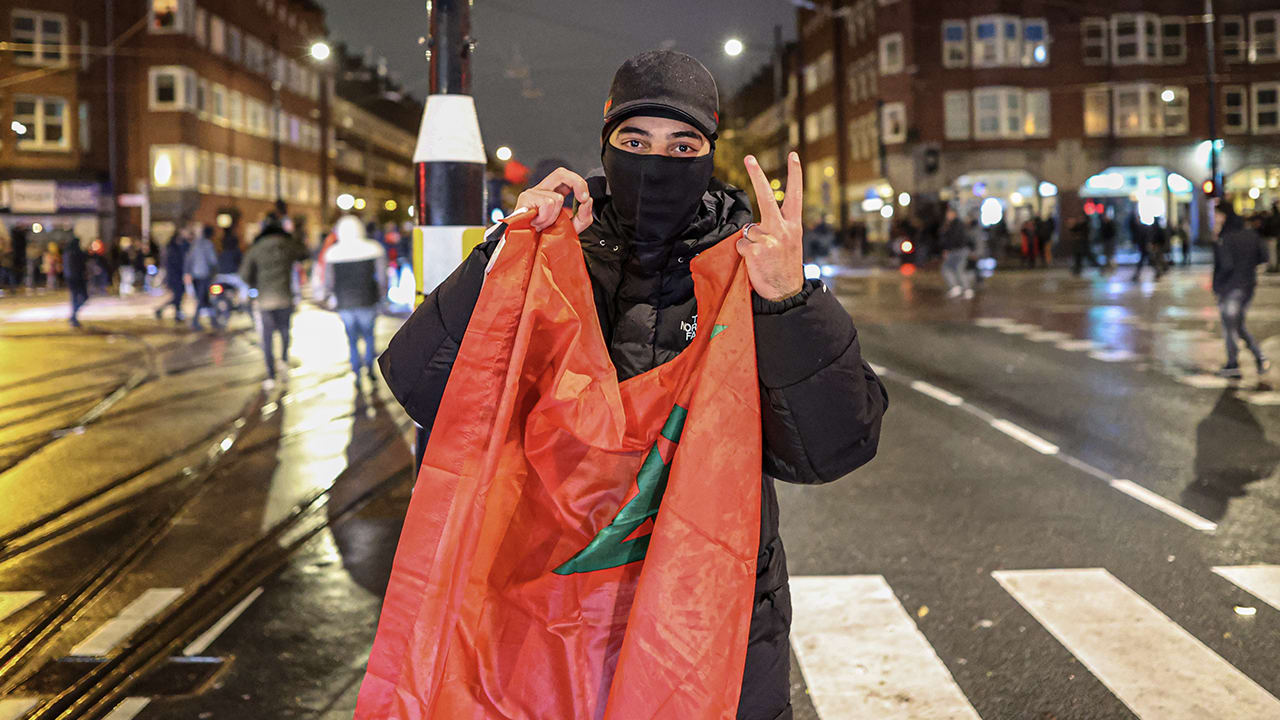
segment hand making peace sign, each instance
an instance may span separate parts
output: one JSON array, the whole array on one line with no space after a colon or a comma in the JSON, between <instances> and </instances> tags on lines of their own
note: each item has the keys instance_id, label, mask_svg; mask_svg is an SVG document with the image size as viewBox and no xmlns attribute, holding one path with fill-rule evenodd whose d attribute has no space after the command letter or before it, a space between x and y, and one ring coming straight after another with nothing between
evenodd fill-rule
<instances>
[{"instance_id":1,"label":"hand making peace sign","mask_svg":"<svg viewBox=\"0 0 1280 720\"><path fill-rule=\"evenodd\" d=\"M747 226L737 244L737 249L746 262L748 274L753 290L764 299L774 301L782 300L798 294L804 287L802 227L802 174L800 160L796 152L788 154L788 174L783 204L780 210L768 180L755 157L749 154L744 161L755 192L760 221Z\"/></svg>"}]
</instances>

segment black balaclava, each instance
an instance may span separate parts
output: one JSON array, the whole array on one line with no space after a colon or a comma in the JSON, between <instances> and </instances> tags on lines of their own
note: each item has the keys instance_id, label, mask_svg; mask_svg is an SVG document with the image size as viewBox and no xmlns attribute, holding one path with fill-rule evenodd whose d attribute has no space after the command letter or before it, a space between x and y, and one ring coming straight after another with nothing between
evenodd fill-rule
<instances>
[{"instance_id":1,"label":"black balaclava","mask_svg":"<svg viewBox=\"0 0 1280 720\"><path fill-rule=\"evenodd\" d=\"M668 242L678 237L695 218L713 174L714 151L699 157L672 157L661 155L647 155L628 152L606 142L602 155L604 173L608 182L612 207L624 225L634 228L635 239L640 242Z\"/></svg>"}]
</instances>

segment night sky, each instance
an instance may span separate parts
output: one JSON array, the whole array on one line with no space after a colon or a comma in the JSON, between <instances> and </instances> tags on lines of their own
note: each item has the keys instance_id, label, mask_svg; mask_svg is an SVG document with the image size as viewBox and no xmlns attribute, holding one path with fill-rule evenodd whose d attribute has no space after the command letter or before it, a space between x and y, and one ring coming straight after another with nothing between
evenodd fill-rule
<instances>
[{"instance_id":1,"label":"night sky","mask_svg":"<svg viewBox=\"0 0 1280 720\"><path fill-rule=\"evenodd\" d=\"M582 173L599 164L600 119L610 80L619 64L633 54L659 46L691 53L709 67L721 87L722 103L727 89L739 85L770 58L773 25L781 24L786 40L795 36L795 7L786 0L631 0L626 2L589 0L475 0L472 10L473 33L477 40L473 84L484 142L489 153L502 144L512 146L516 158L532 167L543 159L558 158ZM428 89L427 64L419 38L426 34L428 24L424 0L322 0L333 39L347 42L356 53L371 45L375 57L386 56L391 73L416 97L424 99ZM721 51L725 39L738 36L748 49L736 58L729 58Z\"/></svg>"}]
</instances>

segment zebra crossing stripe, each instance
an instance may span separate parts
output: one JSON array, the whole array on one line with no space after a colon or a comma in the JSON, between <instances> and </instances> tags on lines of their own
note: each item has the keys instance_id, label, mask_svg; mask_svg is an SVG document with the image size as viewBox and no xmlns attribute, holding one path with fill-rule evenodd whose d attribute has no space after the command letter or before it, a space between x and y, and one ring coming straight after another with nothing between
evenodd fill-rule
<instances>
[{"instance_id":1,"label":"zebra crossing stripe","mask_svg":"<svg viewBox=\"0 0 1280 720\"><path fill-rule=\"evenodd\" d=\"M5 591L0 593L0 622L17 612L44 595L41 591ZM0 720L4 719L4 715L0 713Z\"/></svg>"},{"instance_id":2,"label":"zebra crossing stripe","mask_svg":"<svg viewBox=\"0 0 1280 720\"><path fill-rule=\"evenodd\" d=\"M1280 718L1280 702L1104 569L995 571L992 575L1025 609L1140 718L1168 720L1202 720L1206 718Z\"/></svg>"},{"instance_id":3,"label":"zebra crossing stripe","mask_svg":"<svg viewBox=\"0 0 1280 720\"><path fill-rule=\"evenodd\" d=\"M72 654L80 656L106 656L153 617L181 596L184 591L180 588L150 588L113 618L102 625L84 640L73 648Z\"/></svg>"},{"instance_id":4,"label":"zebra crossing stripe","mask_svg":"<svg viewBox=\"0 0 1280 720\"><path fill-rule=\"evenodd\" d=\"M12 697L0 699L0 720L17 720L23 716L38 704L40 699L32 697Z\"/></svg>"},{"instance_id":5,"label":"zebra crossing stripe","mask_svg":"<svg viewBox=\"0 0 1280 720\"><path fill-rule=\"evenodd\" d=\"M1276 610L1280 610L1280 565L1257 565L1220 567L1212 567L1213 572L1223 577L1237 586L1266 603Z\"/></svg>"},{"instance_id":6,"label":"zebra crossing stripe","mask_svg":"<svg viewBox=\"0 0 1280 720\"><path fill-rule=\"evenodd\" d=\"M880 720L976 720L980 719L946 668L900 603L882 575L827 577L792 577L791 586L793 608L792 643L818 716L834 720L841 718L876 718Z\"/></svg>"},{"instance_id":7,"label":"zebra crossing stripe","mask_svg":"<svg viewBox=\"0 0 1280 720\"><path fill-rule=\"evenodd\" d=\"M104 717L103 720L131 720L150 704L151 699L147 697L128 697L123 700Z\"/></svg>"}]
</instances>

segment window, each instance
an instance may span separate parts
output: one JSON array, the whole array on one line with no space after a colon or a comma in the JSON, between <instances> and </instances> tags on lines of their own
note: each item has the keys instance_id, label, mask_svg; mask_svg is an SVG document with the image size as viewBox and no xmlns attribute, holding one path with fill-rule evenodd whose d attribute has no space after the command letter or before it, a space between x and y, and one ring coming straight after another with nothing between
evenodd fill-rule
<instances>
[{"instance_id":1,"label":"window","mask_svg":"<svg viewBox=\"0 0 1280 720\"><path fill-rule=\"evenodd\" d=\"M944 94L945 138L949 140L967 140L970 136L970 96L969 91L949 91Z\"/></svg>"},{"instance_id":2,"label":"window","mask_svg":"<svg viewBox=\"0 0 1280 720\"><path fill-rule=\"evenodd\" d=\"M1108 50L1108 24L1106 19L1100 18L1085 18L1082 22L1082 52L1084 65L1107 65L1109 55Z\"/></svg>"},{"instance_id":3,"label":"window","mask_svg":"<svg viewBox=\"0 0 1280 720\"><path fill-rule=\"evenodd\" d=\"M228 109L227 92L225 87L219 83L212 86L212 115L214 122L225 125L229 118Z\"/></svg>"},{"instance_id":4,"label":"window","mask_svg":"<svg viewBox=\"0 0 1280 720\"><path fill-rule=\"evenodd\" d=\"M889 75L903 72L904 65L903 37L901 33L894 33L880 37L879 43L879 71L881 75Z\"/></svg>"},{"instance_id":5,"label":"window","mask_svg":"<svg viewBox=\"0 0 1280 720\"><path fill-rule=\"evenodd\" d=\"M63 99L58 97L18 95L14 101L13 123L17 123L23 130L18 136L17 147L21 150L66 150L70 147L67 133L68 117L68 103Z\"/></svg>"},{"instance_id":6,"label":"window","mask_svg":"<svg viewBox=\"0 0 1280 720\"><path fill-rule=\"evenodd\" d=\"M1014 64L1020 56L1021 44L1021 21L1017 18L1004 17L1002 23L1003 27L1002 44L1002 58L1003 64Z\"/></svg>"},{"instance_id":7,"label":"window","mask_svg":"<svg viewBox=\"0 0 1280 720\"><path fill-rule=\"evenodd\" d=\"M210 109L211 93L209 82L202 78L197 81L196 98L196 111L201 119L205 119Z\"/></svg>"},{"instance_id":8,"label":"window","mask_svg":"<svg viewBox=\"0 0 1280 720\"><path fill-rule=\"evenodd\" d=\"M215 194L227 194L230 177L230 165L227 156L220 154L214 154L213 159L213 190Z\"/></svg>"},{"instance_id":9,"label":"window","mask_svg":"<svg viewBox=\"0 0 1280 720\"><path fill-rule=\"evenodd\" d=\"M1229 86L1223 89L1224 127L1225 132L1248 133L1249 123L1247 105L1247 89L1243 86Z\"/></svg>"},{"instance_id":10,"label":"window","mask_svg":"<svg viewBox=\"0 0 1280 720\"><path fill-rule=\"evenodd\" d=\"M265 167L261 163L249 161L246 168L246 196L252 198L264 198L267 196Z\"/></svg>"},{"instance_id":11,"label":"window","mask_svg":"<svg viewBox=\"0 0 1280 720\"><path fill-rule=\"evenodd\" d=\"M244 161L239 158L232 158L229 163L229 171L228 194L239 197L244 195L245 181L245 168Z\"/></svg>"},{"instance_id":12,"label":"window","mask_svg":"<svg viewBox=\"0 0 1280 720\"><path fill-rule=\"evenodd\" d=\"M190 32L193 21L193 0L150 0L149 7L149 30L153 33L185 33Z\"/></svg>"},{"instance_id":13,"label":"window","mask_svg":"<svg viewBox=\"0 0 1280 720\"><path fill-rule=\"evenodd\" d=\"M1275 133L1280 132L1280 83L1255 83L1252 87L1253 133Z\"/></svg>"},{"instance_id":14,"label":"window","mask_svg":"<svg viewBox=\"0 0 1280 720\"><path fill-rule=\"evenodd\" d=\"M971 19L972 55L972 64L976 67L988 67L1019 64L1021 60L1022 46L1022 20L1013 16L993 15L979 17ZM1047 45L1045 57L1047 61Z\"/></svg>"},{"instance_id":15,"label":"window","mask_svg":"<svg viewBox=\"0 0 1280 720\"><path fill-rule=\"evenodd\" d=\"M907 134L905 104L900 102L883 104L882 111L882 136L884 144L896 144L905 142Z\"/></svg>"},{"instance_id":16,"label":"window","mask_svg":"<svg viewBox=\"0 0 1280 720\"><path fill-rule=\"evenodd\" d=\"M207 47L209 35L208 26L208 12L202 7L197 6L195 10L194 20L195 24L194 31L196 42L201 47Z\"/></svg>"},{"instance_id":17,"label":"window","mask_svg":"<svg viewBox=\"0 0 1280 720\"><path fill-rule=\"evenodd\" d=\"M1147 136L1164 134L1167 121L1175 124L1170 133L1185 132L1186 118L1185 88L1167 88L1146 83L1137 83L1117 86L1113 89L1113 125L1116 136ZM1167 91L1174 100L1167 103L1163 98ZM1184 127L1181 131L1176 127L1179 123ZM1165 105L1174 105L1170 109Z\"/></svg>"},{"instance_id":18,"label":"window","mask_svg":"<svg viewBox=\"0 0 1280 720\"><path fill-rule=\"evenodd\" d=\"M232 90L227 94L227 106L230 126L238 130L243 127L243 107L242 96L240 92Z\"/></svg>"},{"instance_id":19,"label":"window","mask_svg":"<svg viewBox=\"0 0 1280 720\"><path fill-rule=\"evenodd\" d=\"M79 140L79 146L81 150L86 152L91 149L91 137L89 129L89 122L90 106L86 101L79 102L78 111L77 125Z\"/></svg>"},{"instance_id":20,"label":"window","mask_svg":"<svg viewBox=\"0 0 1280 720\"><path fill-rule=\"evenodd\" d=\"M968 25L966 21L961 20L943 21L942 29L943 51L943 66L948 68L963 67L967 66L969 62Z\"/></svg>"},{"instance_id":21,"label":"window","mask_svg":"<svg viewBox=\"0 0 1280 720\"><path fill-rule=\"evenodd\" d=\"M184 190L195 189L197 185L199 167L197 150L193 147L184 145L153 145L150 149L150 156L152 172L150 179L154 188Z\"/></svg>"},{"instance_id":22,"label":"window","mask_svg":"<svg viewBox=\"0 0 1280 720\"><path fill-rule=\"evenodd\" d=\"M44 13L21 10L13 10L11 18L11 39L17 45L13 53L14 61L19 64L30 65L64 65L67 61L67 28L65 15L54 13Z\"/></svg>"},{"instance_id":23,"label":"window","mask_svg":"<svg viewBox=\"0 0 1280 720\"><path fill-rule=\"evenodd\" d=\"M1160 30L1161 43L1160 56L1162 62L1172 64L1179 64L1186 61L1186 34L1185 21L1182 17L1174 16L1167 16L1161 19Z\"/></svg>"},{"instance_id":24,"label":"window","mask_svg":"<svg viewBox=\"0 0 1280 720\"><path fill-rule=\"evenodd\" d=\"M1021 50L1021 64L1026 67L1043 66L1049 63L1049 42L1047 24L1046 19L1025 19L1022 26L1023 38Z\"/></svg>"},{"instance_id":25,"label":"window","mask_svg":"<svg viewBox=\"0 0 1280 720\"><path fill-rule=\"evenodd\" d=\"M300 119L296 116L290 116L289 121L289 126L288 141L292 144L296 146L300 145L300 137L301 133L300 128Z\"/></svg>"},{"instance_id":26,"label":"window","mask_svg":"<svg viewBox=\"0 0 1280 720\"><path fill-rule=\"evenodd\" d=\"M199 100L197 96L198 83L194 73L191 69L179 66L155 66L149 69L149 109L155 111L188 111L197 109Z\"/></svg>"},{"instance_id":27,"label":"window","mask_svg":"<svg viewBox=\"0 0 1280 720\"><path fill-rule=\"evenodd\" d=\"M1160 62L1162 49L1161 32L1162 26L1160 17L1147 13L1121 13L1111 17L1112 62L1118 65ZM1185 48L1181 54L1185 57Z\"/></svg>"},{"instance_id":28,"label":"window","mask_svg":"<svg viewBox=\"0 0 1280 720\"><path fill-rule=\"evenodd\" d=\"M1249 14L1250 34L1250 40L1249 61L1255 63L1263 63L1276 62L1280 57L1280 12L1261 12Z\"/></svg>"},{"instance_id":29,"label":"window","mask_svg":"<svg viewBox=\"0 0 1280 720\"><path fill-rule=\"evenodd\" d=\"M238 63L243 62L242 43L242 35L239 29L229 24L225 28L226 36L226 52L228 57L232 60Z\"/></svg>"},{"instance_id":30,"label":"window","mask_svg":"<svg viewBox=\"0 0 1280 720\"><path fill-rule=\"evenodd\" d=\"M804 67L803 74L805 92L812 92L823 86L832 80L834 70L832 54L829 50L812 63Z\"/></svg>"},{"instance_id":31,"label":"window","mask_svg":"<svg viewBox=\"0 0 1280 720\"><path fill-rule=\"evenodd\" d=\"M263 73L265 70L265 49L263 43L251 35L244 38L244 64L251 71L257 73Z\"/></svg>"},{"instance_id":32,"label":"window","mask_svg":"<svg viewBox=\"0 0 1280 720\"><path fill-rule=\"evenodd\" d=\"M244 123L246 131L256 135L261 135L266 133L265 106L259 101L250 97L246 97L244 102L245 106L244 108L245 114Z\"/></svg>"},{"instance_id":33,"label":"window","mask_svg":"<svg viewBox=\"0 0 1280 720\"><path fill-rule=\"evenodd\" d=\"M1084 97L1084 129L1086 136L1093 137L1107 136L1110 132L1111 106L1111 98L1110 89L1104 86L1085 89Z\"/></svg>"},{"instance_id":34,"label":"window","mask_svg":"<svg viewBox=\"0 0 1280 720\"><path fill-rule=\"evenodd\" d=\"M1179 135L1187 133L1189 124L1188 92L1186 87L1169 87L1163 89L1161 93L1161 99L1163 106L1163 135Z\"/></svg>"},{"instance_id":35,"label":"window","mask_svg":"<svg viewBox=\"0 0 1280 720\"><path fill-rule=\"evenodd\" d=\"M225 25L224 21L220 18L216 16L210 15L209 20L209 46L211 51L217 54L224 54L226 50Z\"/></svg>"},{"instance_id":36,"label":"window","mask_svg":"<svg viewBox=\"0 0 1280 720\"><path fill-rule=\"evenodd\" d=\"M1228 62L1243 62L1246 58L1245 26L1243 16L1224 16L1219 19L1219 25L1221 29L1223 58Z\"/></svg>"},{"instance_id":37,"label":"window","mask_svg":"<svg viewBox=\"0 0 1280 720\"><path fill-rule=\"evenodd\" d=\"M198 190L203 193L209 193L212 189L212 178L213 174L212 157L210 152L201 150L199 153L198 160Z\"/></svg>"},{"instance_id":38,"label":"window","mask_svg":"<svg viewBox=\"0 0 1280 720\"><path fill-rule=\"evenodd\" d=\"M1050 133L1050 94L1048 90L1027 90L1023 95L1023 123L1022 132L1025 137L1032 138L1041 138L1048 137Z\"/></svg>"}]
</instances>

